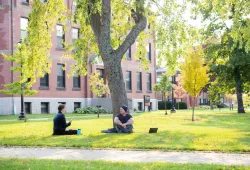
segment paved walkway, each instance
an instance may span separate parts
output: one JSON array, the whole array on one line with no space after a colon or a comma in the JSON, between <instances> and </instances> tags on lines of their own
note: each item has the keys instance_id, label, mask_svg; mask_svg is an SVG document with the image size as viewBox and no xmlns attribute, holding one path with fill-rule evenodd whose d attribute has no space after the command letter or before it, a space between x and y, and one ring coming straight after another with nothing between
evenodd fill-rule
<instances>
[{"instance_id":1,"label":"paved walkway","mask_svg":"<svg viewBox=\"0 0 250 170\"><path fill-rule=\"evenodd\" d=\"M226 153L204 152L173 152L151 151L132 151L110 150L96 150L74 149L50 148L8 148L0 147L0 157L9 158L26 158L49 159L55 159L78 160L95 160L116 161L139 162L159 162L182 163L200 163L213 164L236 165L241 165L250 166L250 154L230 154Z\"/></svg>"}]
</instances>

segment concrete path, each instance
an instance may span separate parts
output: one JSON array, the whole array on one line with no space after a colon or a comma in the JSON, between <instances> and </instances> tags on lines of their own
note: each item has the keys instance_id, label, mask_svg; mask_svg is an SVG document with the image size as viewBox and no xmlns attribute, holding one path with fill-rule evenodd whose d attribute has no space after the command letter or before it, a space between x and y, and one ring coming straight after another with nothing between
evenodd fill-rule
<instances>
[{"instance_id":1,"label":"concrete path","mask_svg":"<svg viewBox=\"0 0 250 170\"><path fill-rule=\"evenodd\" d=\"M236 165L241 165L250 166L250 154L230 154L226 153L204 152L173 152L151 151L132 151L110 150L96 150L74 149L50 148L8 148L0 147L0 157L5 158L26 158L49 159L55 159L78 160L95 160L116 161L139 162L159 162L182 163L196 163L213 164Z\"/></svg>"}]
</instances>

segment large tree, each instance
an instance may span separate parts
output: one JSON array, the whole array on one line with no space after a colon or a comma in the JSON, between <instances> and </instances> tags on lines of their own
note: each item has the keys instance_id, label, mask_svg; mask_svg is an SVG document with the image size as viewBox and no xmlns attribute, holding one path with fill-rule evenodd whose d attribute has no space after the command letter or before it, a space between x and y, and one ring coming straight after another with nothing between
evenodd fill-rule
<instances>
[{"instance_id":1,"label":"large tree","mask_svg":"<svg viewBox=\"0 0 250 170\"><path fill-rule=\"evenodd\" d=\"M216 0L192 0L194 6L194 10L197 15L195 16L201 17L203 24L203 33L205 41L203 42L206 44L210 44L210 48L207 48L207 54L211 63L212 72L216 73L218 81L225 80L226 84L235 86L228 87L236 89L238 105L238 113L243 113L245 112L243 104L242 95L246 86L244 88L244 84L248 82L249 75L247 70L249 70L249 63L250 59L249 55L250 43L250 31L249 33L250 25L250 17L249 19L250 11L250 2L242 0L235 1L235 0L220 1Z\"/></svg>"},{"instance_id":2,"label":"large tree","mask_svg":"<svg viewBox=\"0 0 250 170\"><path fill-rule=\"evenodd\" d=\"M78 40L72 43L68 41L64 43L66 54L63 58L76 60L69 75L73 75L76 71L81 75L86 75L89 61L89 55L96 55L103 61L111 94L113 110L114 114L119 112L119 107L123 104L127 104L127 95L125 89L121 64L123 56L132 44L136 43L136 49L135 59L140 61L143 69L148 69L148 61L146 54L147 38L154 38L158 50L159 62L169 67L169 71L175 70L176 61L181 54L184 53L187 46L192 46L191 37L195 32L189 31L189 27L185 27L187 21L182 17L186 7L185 3L179 3L174 0L167 1L143 0L129 0L125 1L121 0L101 0L76 0L70 4L65 4L64 0L50 0L46 2L41 2L41 0L32 0L32 10L29 15L28 36L23 42L30 44L26 47L25 66L22 72L24 76L21 81L25 82L29 77L31 80L28 85L31 87L35 82L38 77L42 77L46 73L50 73L51 64L50 51L52 46L51 37L53 31L56 23L64 25L67 32L67 25L76 26L80 26L80 35Z\"/></svg>"}]
</instances>

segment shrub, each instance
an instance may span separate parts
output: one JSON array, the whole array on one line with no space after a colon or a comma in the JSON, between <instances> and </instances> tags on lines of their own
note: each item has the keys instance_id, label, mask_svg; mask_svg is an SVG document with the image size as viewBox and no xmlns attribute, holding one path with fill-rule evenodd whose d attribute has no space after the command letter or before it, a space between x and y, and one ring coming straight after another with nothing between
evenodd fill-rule
<instances>
[{"instance_id":1,"label":"shrub","mask_svg":"<svg viewBox=\"0 0 250 170\"><path fill-rule=\"evenodd\" d=\"M187 104L184 102L178 102L175 104L175 108L178 109L187 109Z\"/></svg>"},{"instance_id":2,"label":"shrub","mask_svg":"<svg viewBox=\"0 0 250 170\"><path fill-rule=\"evenodd\" d=\"M225 106L222 102L221 104L218 104L217 107L220 108L225 108Z\"/></svg>"},{"instance_id":3,"label":"shrub","mask_svg":"<svg viewBox=\"0 0 250 170\"><path fill-rule=\"evenodd\" d=\"M194 107L197 109L204 109L209 110L210 108L210 106L208 105L201 105Z\"/></svg>"},{"instance_id":4,"label":"shrub","mask_svg":"<svg viewBox=\"0 0 250 170\"><path fill-rule=\"evenodd\" d=\"M99 114L97 113L102 114L107 114L111 113L109 110L102 107L99 108L95 107L84 107L86 108L81 108L77 109L74 113L81 114Z\"/></svg>"},{"instance_id":5,"label":"shrub","mask_svg":"<svg viewBox=\"0 0 250 170\"><path fill-rule=\"evenodd\" d=\"M158 110L165 110L165 101L158 101ZM171 109L172 107L172 103L168 101L166 101L166 107L167 109Z\"/></svg>"}]
</instances>

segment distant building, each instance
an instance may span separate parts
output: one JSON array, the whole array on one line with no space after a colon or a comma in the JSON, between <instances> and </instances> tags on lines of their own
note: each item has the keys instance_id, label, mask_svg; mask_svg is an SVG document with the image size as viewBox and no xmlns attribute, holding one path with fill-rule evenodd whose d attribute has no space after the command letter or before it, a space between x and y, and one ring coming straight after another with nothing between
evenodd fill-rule
<instances>
[{"instance_id":1,"label":"distant building","mask_svg":"<svg viewBox=\"0 0 250 170\"><path fill-rule=\"evenodd\" d=\"M58 24L59 25L55 25L55 31L52 36L52 40L53 46L51 50L52 67L50 75L45 75L45 77L37 80L32 89L39 91L37 95L24 98L26 113L56 113L58 104L62 103L67 105L67 112L72 112L78 108L100 105L111 110L111 99L109 94L104 95L101 99L98 99L91 91L89 84L89 77L92 73L99 72L101 77L106 80L106 75L103 63L94 64L88 63L88 76L80 76L68 77L66 76L70 69L70 65L75 61L67 61L66 70L63 70L64 64L59 58L64 54L63 41L71 42L78 38L79 32L79 27L74 27L63 33L63 26ZM126 54L127 59L122 62L123 73L128 97L129 109L132 110L144 110L144 95L149 95L151 99L151 110L157 110L158 106L156 97L156 93L152 91L152 84L155 84L156 80L156 74L155 45L152 37L147 40L147 57L150 62L148 71L143 70L139 70L140 62L136 60L134 56L136 52L136 44L133 44ZM0 53L11 54L12 50L12 46L27 36L27 28L29 20L28 15L31 11L31 7L28 0L14 0L13 9L13 15L12 15L10 1L4 0L0 0ZM0 94L0 114L20 114L20 96L16 95L12 96L3 94ZM4 60L0 54L0 89L2 89L4 84L8 84L14 81L17 75L12 73L11 69L11 62ZM66 5L74 11L75 3L71 0L65 0ZM95 57L91 56L89 61L93 60ZM146 106L146 110L148 110L148 106Z\"/></svg>"},{"instance_id":2,"label":"distant building","mask_svg":"<svg viewBox=\"0 0 250 170\"><path fill-rule=\"evenodd\" d=\"M203 89L200 94L198 98L196 99L195 103L196 107L198 105L209 105L207 89ZM175 103L178 102L183 102L187 103L188 108L192 107L192 102L193 104L192 97L187 93L186 97L185 97L182 99L176 99L175 95L174 97ZM161 81L160 80L160 76L166 72L166 69L162 68L157 68L156 72L157 76L157 82ZM174 84L176 84L176 77L182 73L180 71L176 71L176 73L173 77L169 77L169 81L172 83L174 78ZM161 94L158 93L157 95L157 99L160 101L165 100L165 97ZM172 101L173 100L172 93L171 91L170 93L166 100L168 101Z\"/></svg>"}]
</instances>

